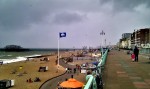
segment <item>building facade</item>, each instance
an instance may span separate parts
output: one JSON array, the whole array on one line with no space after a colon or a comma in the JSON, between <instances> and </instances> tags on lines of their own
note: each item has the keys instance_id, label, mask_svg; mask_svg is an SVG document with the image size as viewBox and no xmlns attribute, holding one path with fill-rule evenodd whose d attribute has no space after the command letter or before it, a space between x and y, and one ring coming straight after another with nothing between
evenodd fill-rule
<instances>
[{"instance_id":1,"label":"building facade","mask_svg":"<svg viewBox=\"0 0 150 89\"><path fill-rule=\"evenodd\" d=\"M119 47L122 48L134 49L135 45L136 46L140 48L150 48L150 28L144 28L142 29L133 30L135 31L132 33L124 33L123 32L122 37L119 42Z\"/></svg>"},{"instance_id":2,"label":"building facade","mask_svg":"<svg viewBox=\"0 0 150 89\"><path fill-rule=\"evenodd\" d=\"M123 33L122 35L122 39L127 38L129 38L130 37L132 33Z\"/></svg>"},{"instance_id":3,"label":"building facade","mask_svg":"<svg viewBox=\"0 0 150 89\"><path fill-rule=\"evenodd\" d=\"M121 48L130 49L131 47L131 34L133 33L124 33L123 32L122 37L119 42L119 48Z\"/></svg>"},{"instance_id":4,"label":"building facade","mask_svg":"<svg viewBox=\"0 0 150 89\"><path fill-rule=\"evenodd\" d=\"M131 35L131 42L132 48L135 46L137 46L141 48L142 48L148 45L149 43L150 45L150 28L144 28L146 29L142 29L134 30L134 31Z\"/></svg>"}]
</instances>

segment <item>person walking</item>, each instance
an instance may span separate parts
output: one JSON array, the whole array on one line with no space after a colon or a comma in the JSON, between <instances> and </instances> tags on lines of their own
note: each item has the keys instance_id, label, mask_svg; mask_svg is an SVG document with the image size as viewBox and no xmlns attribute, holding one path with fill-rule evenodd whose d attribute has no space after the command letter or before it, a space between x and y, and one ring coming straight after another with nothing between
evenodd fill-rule
<instances>
[{"instance_id":1,"label":"person walking","mask_svg":"<svg viewBox=\"0 0 150 89\"><path fill-rule=\"evenodd\" d=\"M133 52L131 55L132 62L136 61L135 60L135 54Z\"/></svg>"},{"instance_id":2,"label":"person walking","mask_svg":"<svg viewBox=\"0 0 150 89\"><path fill-rule=\"evenodd\" d=\"M135 58L135 62L138 62L138 58L139 50L137 47L138 46L135 46L134 51Z\"/></svg>"},{"instance_id":3,"label":"person walking","mask_svg":"<svg viewBox=\"0 0 150 89\"><path fill-rule=\"evenodd\" d=\"M74 68L74 75L76 72L76 68Z\"/></svg>"}]
</instances>

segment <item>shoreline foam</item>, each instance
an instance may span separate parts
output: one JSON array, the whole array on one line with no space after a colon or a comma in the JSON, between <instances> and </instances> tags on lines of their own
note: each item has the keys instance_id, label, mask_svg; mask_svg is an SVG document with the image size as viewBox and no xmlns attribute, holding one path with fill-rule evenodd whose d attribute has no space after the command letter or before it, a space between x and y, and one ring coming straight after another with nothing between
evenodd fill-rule
<instances>
[{"instance_id":1,"label":"shoreline foam","mask_svg":"<svg viewBox=\"0 0 150 89\"><path fill-rule=\"evenodd\" d=\"M3 64L7 64L17 62L28 60L26 59L29 58L31 59L35 57L41 56L43 55L32 55L30 56L20 56L13 59L0 59L1 62L3 62Z\"/></svg>"}]
</instances>

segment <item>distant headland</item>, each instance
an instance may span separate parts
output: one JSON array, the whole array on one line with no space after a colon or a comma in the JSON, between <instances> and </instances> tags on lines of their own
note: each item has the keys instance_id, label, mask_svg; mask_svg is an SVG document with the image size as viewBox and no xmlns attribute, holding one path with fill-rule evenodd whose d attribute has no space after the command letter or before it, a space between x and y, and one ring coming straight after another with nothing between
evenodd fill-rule
<instances>
[{"instance_id":1,"label":"distant headland","mask_svg":"<svg viewBox=\"0 0 150 89\"><path fill-rule=\"evenodd\" d=\"M21 47L22 46L14 45L9 45L5 46L5 47L0 49L1 51L12 52L16 52L29 51L29 49Z\"/></svg>"}]
</instances>

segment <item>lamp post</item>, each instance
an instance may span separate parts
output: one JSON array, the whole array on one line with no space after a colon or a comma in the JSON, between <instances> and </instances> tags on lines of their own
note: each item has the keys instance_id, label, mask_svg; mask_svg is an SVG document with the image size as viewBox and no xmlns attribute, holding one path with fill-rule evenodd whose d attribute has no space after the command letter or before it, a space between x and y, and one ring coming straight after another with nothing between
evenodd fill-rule
<instances>
[{"instance_id":1,"label":"lamp post","mask_svg":"<svg viewBox=\"0 0 150 89\"><path fill-rule=\"evenodd\" d=\"M136 31L134 29L134 35L135 39L134 37L135 41L135 47L136 45Z\"/></svg>"},{"instance_id":2,"label":"lamp post","mask_svg":"<svg viewBox=\"0 0 150 89\"><path fill-rule=\"evenodd\" d=\"M100 34L102 37L102 47L101 45L102 51L102 58L103 56L103 35L105 35L105 33L102 29L102 33L101 31Z\"/></svg>"},{"instance_id":3,"label":"lamp post","mask_svg":"<svg viewBox=\"0 0 150 89\"><path fill-rule=\"evenodd\" d=\"M107 45L106 44L106 38L105 41L105 49Z\"/></svg>"}]
</instances>

